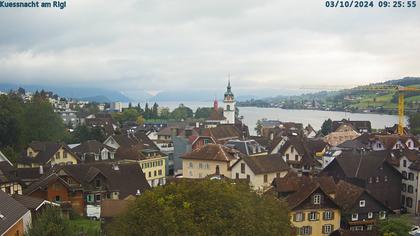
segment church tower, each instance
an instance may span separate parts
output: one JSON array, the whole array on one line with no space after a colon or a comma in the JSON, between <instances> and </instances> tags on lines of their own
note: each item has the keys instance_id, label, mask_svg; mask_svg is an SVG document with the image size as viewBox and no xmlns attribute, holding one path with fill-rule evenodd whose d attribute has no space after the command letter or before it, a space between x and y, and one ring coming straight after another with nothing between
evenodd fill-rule
<instances>
[{"instance_id":1,"label":"church tower","mask_svg":"<svg viewBox=\"0 0 420 236\"><path fill-rule=\"evenodd\" d=\"M235 124L235 104L234 95L231 90L230 80L229 80L227 88L227 90L224 95L224 103L223 116L226 118L225 123L228 124Z\"/></svg>"}]
</instances>

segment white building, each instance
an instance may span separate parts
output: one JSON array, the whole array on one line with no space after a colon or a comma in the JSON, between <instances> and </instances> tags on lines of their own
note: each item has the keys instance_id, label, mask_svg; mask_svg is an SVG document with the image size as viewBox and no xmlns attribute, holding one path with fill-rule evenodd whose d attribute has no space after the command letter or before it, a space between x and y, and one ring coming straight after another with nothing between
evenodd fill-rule
<instances>
[{"instance_id":1,"label":"white building","mask_svg":"<svg viewBox=\"0 0 420 236\"><path fill-rule=\"evenodd\" d=\"M228 83L227 90L224 95L224 101L223 116L226 118L223 123L228 124L235 124L235 105L236 103L234 99L234 95L231 90L230 80Z\"/></svg>"}]
</instances>

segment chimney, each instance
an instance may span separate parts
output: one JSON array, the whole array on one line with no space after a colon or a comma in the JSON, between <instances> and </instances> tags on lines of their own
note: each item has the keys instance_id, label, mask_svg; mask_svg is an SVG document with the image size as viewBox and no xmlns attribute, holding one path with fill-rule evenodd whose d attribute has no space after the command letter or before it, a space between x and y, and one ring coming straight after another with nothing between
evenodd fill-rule
<instances>
[{"instance_id":1,"label":"chimney","mask_svg":"<svg viewBox=\"0 0 420 236\"><path fill-rule=\"evenodd\" d=\"M41 164L39 167L39 174L42 175L44 174L43 167Z\"/></svg>"}]
</instances>

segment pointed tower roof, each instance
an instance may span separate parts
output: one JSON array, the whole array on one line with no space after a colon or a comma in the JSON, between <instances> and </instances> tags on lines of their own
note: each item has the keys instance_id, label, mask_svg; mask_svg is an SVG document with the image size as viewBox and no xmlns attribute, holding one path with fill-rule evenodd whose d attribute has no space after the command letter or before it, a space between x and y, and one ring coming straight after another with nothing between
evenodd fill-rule
<instances>
[{"instance_id":1,"label":"pointed tower roof","mask_svg":"<svg viewBox=\"0 0 420 236\"><path fill-rule=\"evenodd\" d=\"M229 78L228 83L227 90L224 95L226 96L224 97L228 96L232 96L233 97L234 96L231 90L230 80Z\"/></svg>"}]
</instances>

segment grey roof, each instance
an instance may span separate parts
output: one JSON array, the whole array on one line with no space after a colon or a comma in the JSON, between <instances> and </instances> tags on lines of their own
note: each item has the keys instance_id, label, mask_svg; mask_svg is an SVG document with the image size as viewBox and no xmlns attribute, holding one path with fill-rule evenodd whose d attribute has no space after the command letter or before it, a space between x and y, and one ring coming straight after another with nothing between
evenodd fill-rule
<instances>
[{"instance_id":1,"label":"grey roof","mask_svg":"<svg viewBox=\"0 0 420 236\"><path fill-rule=\"evenodd\" d=\"M252 170L254 174L258 174L269 173L284 171L289 170L289 166L286 164L281 155L277 154L276 154L271 155L256 156L248 157L244 157L243 159L251 170Z\"/></svg>"},{"instance_id":2,"label":"grey roof","mask_svg":"<svg viewBox=\"0 0 420 236\"><path fill-rule=\"evenodd\" d=\"M41 206L44 204L45 200L43 199L32 197L24 195L13 195L13 198L21 204L26 208L30 210L36 210Z\"/></svg>"},{"instance_id":3,"label":"grey roof","mask_svg":"<svg viewBox=\"0 0 420 236\"><path fill-rule=\"evenodd\" d=\"M16 175L16 169L6 161L2 161L1 163L0 161L0 183L7 183L19 181Z\"/></svg>"},{"instance_id":4,"label":"grey roof","mask_svg":"<svg viewBox=\"0 0 420 236\"><path fill-rule=\"evenodd\" d=\"M4 192L0 190L0 235L2 235L12 226L24 216L29 210L22 205L7 194Z\"/></svg>"}]
</instances>

